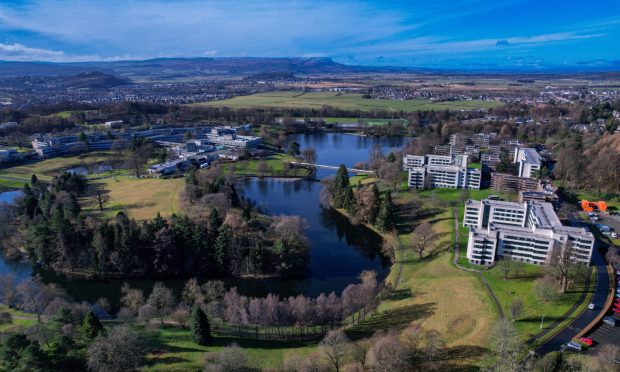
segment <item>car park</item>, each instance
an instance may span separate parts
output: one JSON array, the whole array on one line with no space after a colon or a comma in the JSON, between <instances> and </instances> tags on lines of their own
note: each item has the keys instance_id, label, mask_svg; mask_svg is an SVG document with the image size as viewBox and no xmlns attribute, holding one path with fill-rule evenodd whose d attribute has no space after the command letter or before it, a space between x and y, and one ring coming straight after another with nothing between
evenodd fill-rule
<instances>
[{"instance_id":1,"label":"car park","mask_svg":"<svg viewBox=\"0 0 620 372\"><path fill-rule=\"evenodd\" d=\"M608 316L603 319L603 322L609 325L614 326L616 325L616 320L615 318L611 316Z\"/></svg>"}]
</instances>

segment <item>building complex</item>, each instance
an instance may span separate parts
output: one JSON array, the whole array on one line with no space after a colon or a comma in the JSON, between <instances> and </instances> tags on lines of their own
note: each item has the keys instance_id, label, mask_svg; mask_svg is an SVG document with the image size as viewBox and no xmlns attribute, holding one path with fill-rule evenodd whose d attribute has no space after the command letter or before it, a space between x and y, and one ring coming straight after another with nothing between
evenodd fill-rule
<instances>
[{"instance_id":1,"label":"building complex","mask_svg":"<svg viewBox=\"0 0 620 372\"><path fill-rule=\"evenodd\" d=\"M262 142L260 137L238 135L237 132L241 130L249 130L249 125L239 127L166 127L143 130L113 131L106 133L94 133L82 135L52 136L36 136L31 145L40 157L45 158L68 155L88 150L110 150L116 140L122 140L129 142L137 137L145 138L157 145L169 147L177 146L186 142L188 137L199 141L203 144L237 150L255 147Z\"/></svg>"},{"instance_id":2,"label":"building complex","mask_svg":"<svg viewBox=\"0 0 620 372\"><path fill-rule=\"evenodd\" d=\"M480 169L472 168L468 168L468 155L432 155L428 154L423 156L411 155L405 155L403 159L403 169L408 172L408 187L420 189L426 187L437 188L453 188L480 189L481 174Z\"/></svg>"},{"instance_id":3,"label":"building complex","mask_svg":"<svg viewBox=\"0 0 620 372\"><path fill-rule=\"evenodd\" d=\"M549 263L554 249L570 249L569 253L572 259L578 263L589 264L591 258L595 240L594 236L585 228L579 227L570 227L562 225L550 203L537 201L529 201L521 203L487 199L481 201L469 200L465 203L465 209L462 226L469 227L469 236L467 248L467 257L470 263L481 265L493 265L497 257L541 265Z\"/></svg>"}]
</instances>

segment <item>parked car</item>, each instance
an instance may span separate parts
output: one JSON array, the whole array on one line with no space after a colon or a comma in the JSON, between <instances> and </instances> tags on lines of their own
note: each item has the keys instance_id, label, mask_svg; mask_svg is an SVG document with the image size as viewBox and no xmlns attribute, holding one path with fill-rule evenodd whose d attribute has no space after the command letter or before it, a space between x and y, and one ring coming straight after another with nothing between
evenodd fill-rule
<instances>
[{"instance_id":1,"label":"parked car","mask_svg":"<svg viewBox=\"0 0 620 372\"><path fill-rule=\"evenodd\" d=\"M589 347L593 345L593 340L590 338L586 337L583 337L579 338L579 341Z\"/></svg>"},{"instance_id":2,"label":"parked car","mask_svg":"<svg viewBox=\"0 0 620 372\"><path fill-rule=\"evenodd\" d=\"M603 321L605 323L612 326L616 326L616 320L615 318L611 316L608 316L604 318Z\"/></svg>"},{"instance_id":3,"label":"parked car","mask_svg":"<svg viewBox=\"0 0 620 372\"><path fill-rule=\"evenodd\" d=\"M612 238L618 238L618 234L616 232L612 232L611 235Z\"/></svg>"},{"instance_id":4,"label":"parked car","mask_svg":"<svg viewBox=\"0 0 620 372\"><path fill-rule=\"evenodd\" d=\"M620 313L620 307L615 307L617 308L613 308L612 310L617 313Z\"/></svg>"},{"instance_id":5,"label":"parked car","mask_svg":"<svg viewBox=\"0 0 620 372\"><path fill-rule=\"evenodd\" d=\"M588 305L588 309L593 310L595 309L595 304L591 303Z\"/></svg>"},{"instance_id":6,"label":"parked car","mask_svg":"<svg viewBox=\"0 0 620 372\"><path fill-rule=\"evenodd\" d=\"M581 344L578 343L573 341L571 341L566 344L566 345L568 348L573 349L581 352L582 348Z\"/></svg>"}]
</instances>

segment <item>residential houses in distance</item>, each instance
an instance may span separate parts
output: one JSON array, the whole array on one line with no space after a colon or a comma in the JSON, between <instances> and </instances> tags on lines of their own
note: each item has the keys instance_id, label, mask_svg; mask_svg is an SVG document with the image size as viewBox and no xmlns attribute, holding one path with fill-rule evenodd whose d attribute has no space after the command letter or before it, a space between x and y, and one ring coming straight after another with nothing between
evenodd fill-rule
<instances>
[{"instance_id":1,"label":"residential houses in distance","mask_svg":"<svg viewBox=\"0 0 620 372\"><path fill-rule=\"evenodd\" d=\"M489 266L494 264L497 258L511 259L533 264L544 265L549 263L554 249L566 249L569 245L571 258L578 263L589 264L595 242L593 234L583 227L570 227L562 225L550 203L537 201L528 201L519 203L487 199L482 200L468 200L465 204L465 209L463 219L463 226L469 227L469 236L467 248L467 258L471 264Z\"/></svg>"},{"instance_id":2,"label":"residential houses in distance","mask_svg":"<svg viewBox=\"0 0 620 372\"><path fill-rule=\"evenodd\" d=\"M403 159L403 169L408 172L408 187L417 189L426 188L453 188L480 189L481 175L480 169L468 167L468 155L438 155L429 154L420 156L414 155L405 155Z\"/></svg>"}]
</instances>

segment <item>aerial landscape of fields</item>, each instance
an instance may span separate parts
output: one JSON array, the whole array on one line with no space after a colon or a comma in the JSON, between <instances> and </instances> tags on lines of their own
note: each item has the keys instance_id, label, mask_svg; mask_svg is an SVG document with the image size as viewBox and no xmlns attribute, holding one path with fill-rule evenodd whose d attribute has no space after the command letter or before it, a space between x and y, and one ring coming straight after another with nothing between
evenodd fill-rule
<instances>
[{"instance_id":1,"label":"aerial landscape of fields","mask_svg":"<svg viewBox=\"0 0 620 372\"><path fill-rule=\"evenodd\" d=\"M615 372L620 364L620 151L620 14L614 1L455 0L392 2L349 0L333 2L111 0L106 2L28 0L0 3L0 271L0 371L400 372L433 371L544 372Z\"/></svg>"}]
</instances>

